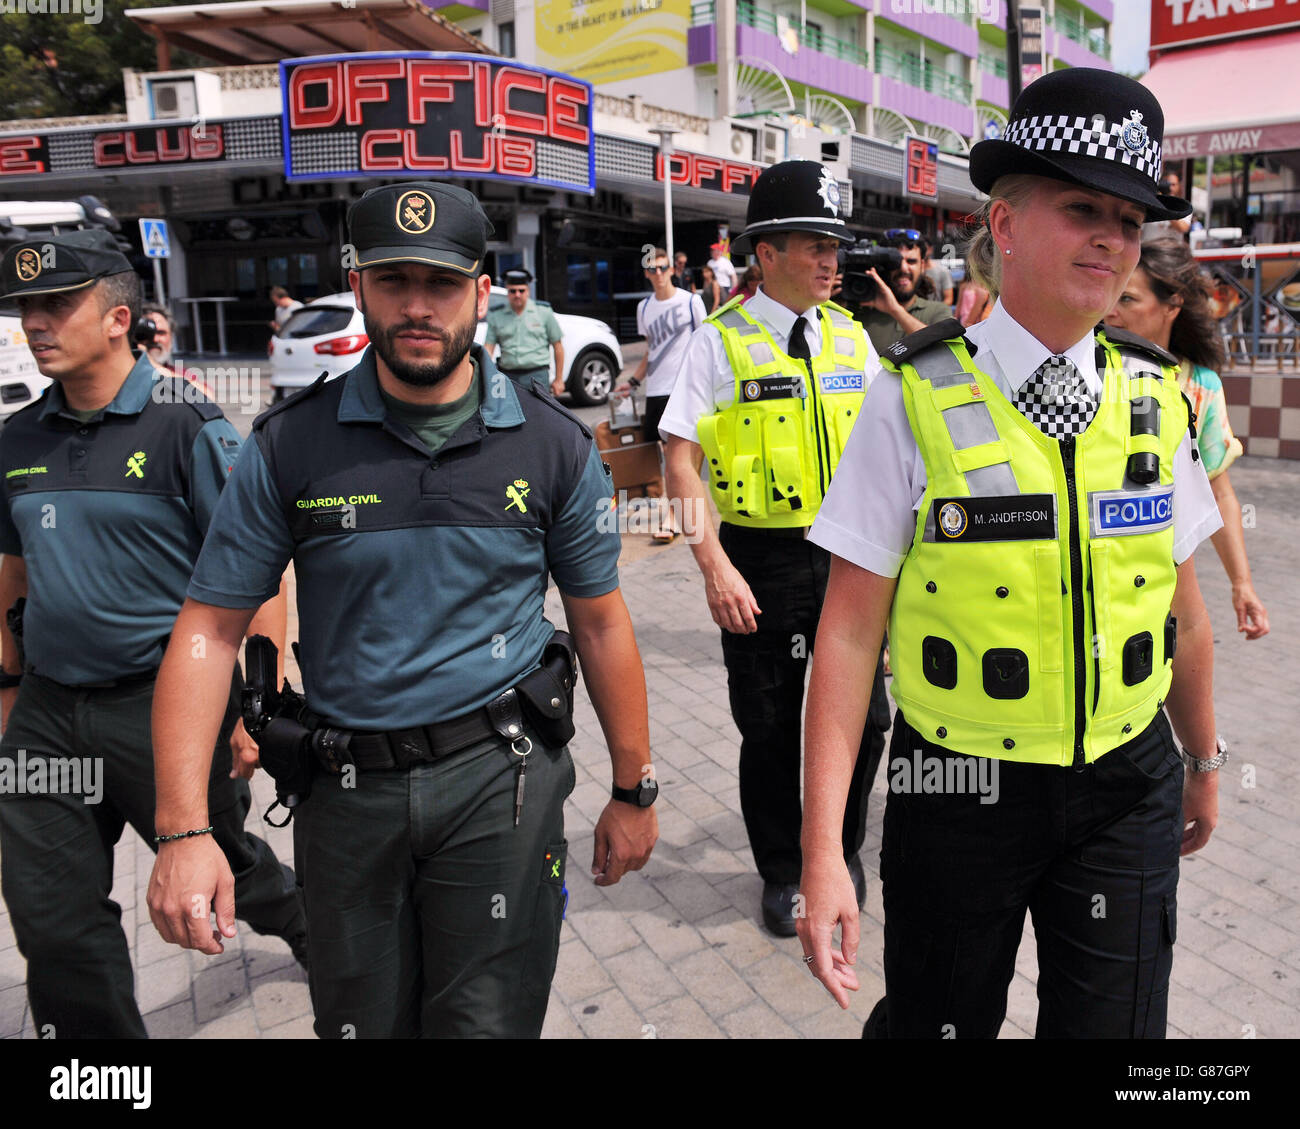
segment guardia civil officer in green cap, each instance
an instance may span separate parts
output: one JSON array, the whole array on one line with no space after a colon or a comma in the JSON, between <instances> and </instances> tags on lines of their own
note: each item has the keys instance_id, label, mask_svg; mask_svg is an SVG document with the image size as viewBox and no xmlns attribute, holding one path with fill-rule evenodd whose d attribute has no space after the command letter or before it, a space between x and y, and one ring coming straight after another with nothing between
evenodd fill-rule
<instances>
[{"instance_id":1,"label":"guardia civil officer in green cap","mask_svg":"<svg viewBox=\"0 0 1300 1129\"><path fill-rule=\"evenodd\" d=\"M39 370L54 382L41 398L11 417L0 437L0 553L0 611L25 595L21 635L25 665L7 623L3 630L5 731L0 749L0 852L3 856L3 888L19 949L26 959L28 996L37 1029L56 1038L142 1038L147 1033L134 997L130 955L112 890L114 846L128 823L152 845L156 842L150 712L159 664L220 492L240 451L240 439L219 408L178 377L159 378L148 356L136 358L130 345L141 307L139 279L110 234L90 229L16 245L5 253L0 269L4 295L16 307ZM257 750L240 723L230 669L212 693L214 722L205 735L204 770L192 783L204 807L205 840L233 873L242 917L256 932L280 935L304 958L305 922L292 871L280 864L266 843L243 830ZM256 630L282 635L284 614L277 576L249 611L266 602ZM203 645L187 634L186 648Z\"/></svg>"},{"instance_id":2,"label":"guardia civil officer in green cap","mask_svg":"<svg viewBox=\"0 0 1300 1129\"><path fill-rule=\"evenodd\" d=\"M529 295L533 275L524 268L506 270L503 280L507 295L507 304L489 312L486 319L485 348L500 348L494 356L499 370L524 383L531 381L544 389L549 385L556 397L564 391L564 354L561 329L549 306L539 305ZM555 377L548 381L550 356L554 351Z\"/></svg>"},{"instance_id":3,"label":"guardia civil officer in green cap","mask_svg":"<svg viewBox=\"0 0 1300 1129\"><path fill-rule=\"evenodd\" d=\"M621 541L609 516L612 488L588 429L547 394L504 377L472 339L490 298L490 279L480 271L491 226L474 196L457 186L411 182L372 189L348 212L355 267L348 276L372 342L357 366L335 382L320 381L261 416L214 519L174 635L209 639L206 659L177 644L164 660L156 719L160 830L180 835L206 823L201 780L228 670L251 612L291 558L296 569L305 710L288 719L310 731L305 747L316 760L309 795L295 809L295 854L312 928L310 985L321 1037L536 1036L541 1029L557 955L568 854L561 809L576 780L564 725L571 705L572 663L542 610L549 576L557 586L612 758L612 797L596 825L592 874L604 886L646 863L657 834L643 672L615 569ZM150 882L150 914L165 939L214 954L230 934L234 905L224 860L202 836L167 843ZM188 910L194 896L215 905L219 933Z\"/></svg>"},{"instance_id":4,"label":"guardia civil officer in green cap","mask_svg":"<svg viewBox=\"0 0 1300 1129\"><path fill-rule=\"evenodd\" d=\"M692 548L704 578L711 615L720 628L732 714L741 736L739 770L741 807L757 868L764 882L760 912L770 932L793 937L800 868L800 720L806 670L828 574L829 554L806 539L862 405L868 372L878 368L876 354L861 325L830 299L840 246L854 241L840 213L839 186L828 170L814 161L784 161L765 170L752 188L745 229L732 248L757 255L764 279L752 299L724 304L695 332L658 429L666 442L670 497L683 499ZM841 857L855 877L859 905L865 895L865 878L858 855L864 841L867 798L888 725L888 707L880 672L866 672L876 706L854 740L862 747L837 835ZM702 455L711 495L723 522L714 534L698 472Z\"/></svg>"},{"instance_id":5,"label":"guardia civil officer in green cap","mask_svg":"<svg viewBox=\"0 0 1300 1129\"><path fill-rule=\"evenodd\" d=\"M811 537L834 555L808 704L803 890L809 911L798 930L810 968L843 1007L857 985L858 922L837 839L876 650L888 619L896 713L882 847L885 995L868 1020L866 1034L902 1038L992 1038L1001 1026L1027 911L1037 936L1039 1037L1162 1038L1165 1032L1180 857L1206 845L1217 820L1217 769L1225 762L1211 704L1212 635L1196 580L1192 551L1222 523L1194 444L1172 354L1101 324L1139 261L1143 222L1187 215L1189 204L1160 192L1163 114L1152 94L1136 81L1100 70L1067 69L1033 81L1017 100L1003 140L981 142L971 153L971 179L991 196L968 259L999 300L988 320L964 331L956 320L925 328L889 348ZM830 944L836 922L844 926L840 950Z\"/></svg>"}]
</instances>

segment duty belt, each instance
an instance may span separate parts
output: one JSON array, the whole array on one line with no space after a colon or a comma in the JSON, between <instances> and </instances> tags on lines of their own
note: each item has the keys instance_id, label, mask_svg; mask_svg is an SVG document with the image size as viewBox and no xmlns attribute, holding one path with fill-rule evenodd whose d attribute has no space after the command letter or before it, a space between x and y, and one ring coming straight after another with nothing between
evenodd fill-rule
<instances>
[{"instance_id":1,"label":"duty belt","mask_svg":"<svg viewBox=\"0 0 1300 1129\"><path fill-rule=\"evenodd\" d=\"M346 731L321 725L316 729L313 747L321 766L336 775L348 764L362 771L408 769L414 765L432 762L461 751L481 741L496 737L516 737L523 734L522 713L516 689L512 687L496 697L487 705L458 718L409 729L379 732Z\"/></svg>"},{"instance_id":2,"label":"duty belt","mask_svg":"<svg viewBox=\"0 0 1300 1129\"><path fill-rule=\"evenodd\" d=\"M538 372L542 370L549 370L549 365L546 363L534 366L517 368L497 364L497 370L511 376L519 376L526 375Z\"/></svg>"}]
</instances>

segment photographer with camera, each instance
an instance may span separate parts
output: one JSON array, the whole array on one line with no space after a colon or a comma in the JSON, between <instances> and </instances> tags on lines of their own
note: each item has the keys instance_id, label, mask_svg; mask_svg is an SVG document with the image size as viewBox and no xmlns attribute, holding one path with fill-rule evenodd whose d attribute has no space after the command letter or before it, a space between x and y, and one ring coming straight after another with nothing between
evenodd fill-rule
<instances>
[{"instance_id":1,"label":"photographer with camera","mask_svg":"<svg viewBox=\"0 0 1300 1129\"><path fill-rule=\"evenodd\" d=\"M884 245L862 249L860 245L848 254L844 266L842 299L863 325L876 350L881 353L906 335L951 317L950 309L940 302L920 297L916 291L923 272L922 237L916 229L893 229L886 232Z\"/></svg>"}]
</instances>

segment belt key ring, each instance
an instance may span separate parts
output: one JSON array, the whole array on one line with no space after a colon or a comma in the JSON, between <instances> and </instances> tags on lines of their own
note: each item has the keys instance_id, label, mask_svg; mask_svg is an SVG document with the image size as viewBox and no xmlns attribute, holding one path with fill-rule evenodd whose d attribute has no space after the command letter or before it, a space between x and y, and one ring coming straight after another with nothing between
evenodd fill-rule
<instances>
[{"instance_id":1,"label":"belt key ring","mask_svg":"<svg viewBox=\"0 0 1300 1129\"><path fill-rule=\"evenodd\" d=\"M518 827L520 823L525 785L526 760L532 749L532 742L526 734L514 739L511 743L510 748L512 753L520 758L518 768L514 807L514 826Z\"/></svg>"}]
</instances>

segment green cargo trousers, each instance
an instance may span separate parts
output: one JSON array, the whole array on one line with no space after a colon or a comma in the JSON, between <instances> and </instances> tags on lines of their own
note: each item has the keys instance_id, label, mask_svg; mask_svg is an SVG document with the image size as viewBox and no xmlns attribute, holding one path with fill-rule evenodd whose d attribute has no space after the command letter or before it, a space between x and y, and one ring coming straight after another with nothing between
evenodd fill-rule
<instances>
[{"instance_id":1,"label":"green cargo trousers","mask_svg":"<svg viewBox=\"0 0 1300 1129\"><path fill-rule=\"evenodd\" d=\"M30 673L25 676L0 745L0 761L30 764L41 756L98 759L102 794L99 802L86 803L84 794L19 794L8 788L0 796L0 880L20 952L27 959L28 995L38 1032L50 1025L55 1038L144 1038L147 1034L133 995L133 976L119 905L111 899L114 847L128 822L152 847L155 799L151 730L152 681L103 690L76 689ZM292 870L279 863L267 844L243 829L252 798L246 780L228 778L232 761L229 738L238 716L231 703L215 750L207 800L215 837L234 873L237 916L258 933L294 937L306 928Z\"/></svg>"},{"instance_id":2,"label":"green cargo trousers","mask_svg":"<svg viewBox=\"0 0 1300 1129\"><path fill-rule=\"evenodd\" d=\"M493 737L434 762L410 768L337 775L317 771L310 797L295 814L295 866L306 896L310 961L309 979L317 1033L321 1038L537 1037L541 1031L558 953L566 857L562 807L576 780L568 748L550 749L529 729L532 749L527 758L525 794L519 826L513 821L519 759L507 742Z\"/></svg>"}]
</instances>

